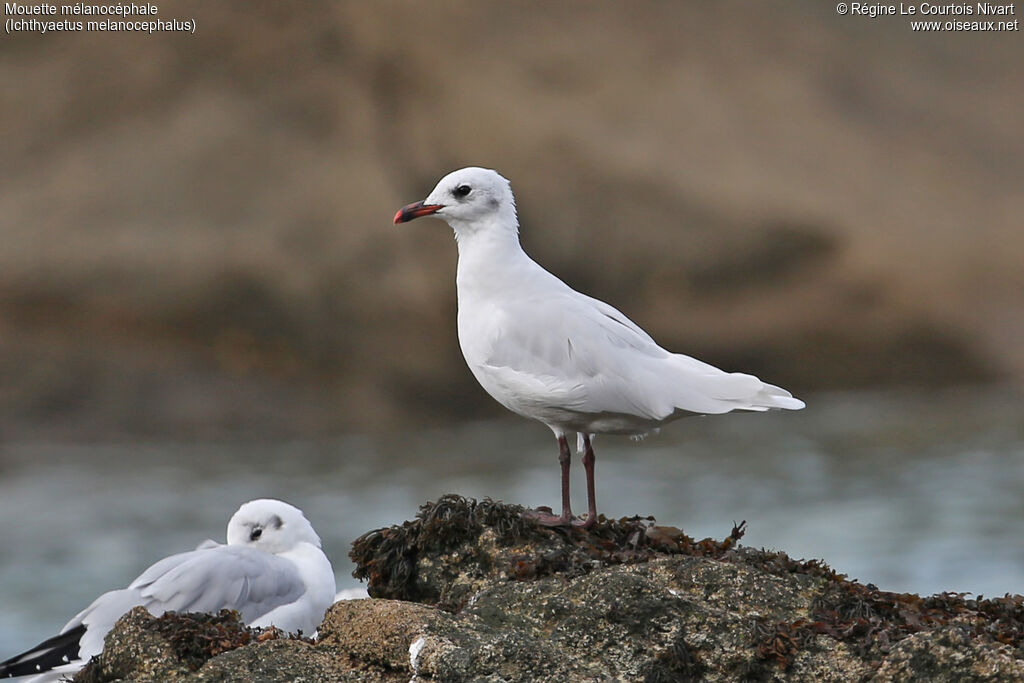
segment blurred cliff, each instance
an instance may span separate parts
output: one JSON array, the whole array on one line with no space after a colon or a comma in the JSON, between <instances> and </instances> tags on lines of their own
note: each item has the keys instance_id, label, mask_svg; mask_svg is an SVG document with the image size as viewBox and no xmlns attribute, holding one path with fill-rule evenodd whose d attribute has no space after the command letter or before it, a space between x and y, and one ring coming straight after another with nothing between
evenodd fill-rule
<instances>
[{"instance_id":1,"label":"blurred cliff","mask_svg":"<svg viewBox=\"0 0 1024 683\"><path fill-rule=\"evenodd\" d=\"M6 434L133 435L310 434L416 425L501 413L464 368L455 334L454 247L448 227L437 220L392 227L394 210L425 195L441 175L463 165L493 166L513 181L527 251L570 284L619 307L668 347L787 386L795 392L894 385L931 386L1024 378L1024 137L1020 34L913 33L901 18L839 17L824 3L364 2L335 3L197 2L160 3L160 17L195 18L196 34L14 34L0 42L0 172L0 428Z\"/></svg>"}]
</instances>

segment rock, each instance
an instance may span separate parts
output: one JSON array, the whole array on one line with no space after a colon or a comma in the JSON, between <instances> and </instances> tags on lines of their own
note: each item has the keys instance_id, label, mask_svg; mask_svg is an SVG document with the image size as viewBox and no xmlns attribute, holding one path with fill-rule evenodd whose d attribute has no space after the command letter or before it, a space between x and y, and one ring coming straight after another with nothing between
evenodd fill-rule
<instances>
[{"instance_id":1,"label":"rock","mask_svg":"<svg viewBox=\"0 0 1024 683\"><path fill-rule=\"evenodd\" d=\"M286 637L275 629L263 630L246 628L236 612L226 610L217 615L194 614L186 615L167 614L155 618L143 608L137 607L120 619L105 640L104 651L90 662L73 679L78 683L111 683L115 681L131 681L135 683L258 681L262 683L292 683L325 681L386 681L394 678L367 676L342 653L324 644L313 644L303 639Z\"/></svg>"},{"instance_id":2,"label":"rock","mask_svg":"<svg viewBox=\"0 0 1024 683\"><path fill-rule=\"evenodd\" d=\"M1024 597L969 600L955 593L928 597L892 593L848 580L819 561L796 561L781 553L737 546L744 527L738 524L724 540L695 541L674 527L658 526L650 518L604 519L591 531L543 528L525 520L519 507L449 496L423 506L415 521L365 534L352 547L358 575L368 578L371 599L339 602L328 611L315 643L248 631L224 616L213 618L213 636L180 617L154 619L138 608L124 617L108 638L106 650L76 681L366 680L509 681L691 681L774 680L783 681L1007 681L1024 679Z\"/></svg>"},{"instance_id":3,"label":"rock","mask_svg":"<svg viewBox=\"0 0 1024 683\"><path fill-rule=\"evenodd\" d=\"M1016 650L1007 645L997 645L972 638L970 627L956 625L937 629L933 631L914 634L899 643L881 665L873 679L879 683L886 683L900 681L917 681L935 683L952 683L962 681L982 682L989 681L1024 681L1024 669L1022 665L1019 641Z\"/></svg>"},{"instance_id":4,"label":"rock","mask_svg":"<svg viewBox=\"0 0 1024 683\"><path fill-rule=\"evenodd\" d=\"M387 681L408 680L408 676L400 676L361 668L357 662L352 662L331 648L290 639L260 642L228 652L213 658L196 672L178 680L212 683L246 681L265 683L319 683L323 681L376 683Z\"/></svg>"},{"instance_id":5,"label":"rock","mask_svg":"<svg viewBox=\"0 0 1024 683\"><path fill-rule=\"evenodd\" d=\"M189 673L190 669L182 658L177 656L170 640L154 628L157 622L144 608L137 607L122 617L105 641L104 651L87 665L75 678L81 683L100 683L124 679L143 681L173 680Z\"/></svg>"},{"instance_id":6,"label":"rock","mask_svg":"<svg viewBox=\"0 0 1024 683\"><path fill-rule=\"evenodd\" d=\"M122 617L105 640L104 651L85 666L75 679L84 683L101 683L118 680L151 681L178 680L189 675L214 655L245 645L252 640L252 634L239 620L237 613L226 610L217 615L198 614L188 615L168 614L155 618L142 607L136 607Z\"/></svg>"}]
</instances>

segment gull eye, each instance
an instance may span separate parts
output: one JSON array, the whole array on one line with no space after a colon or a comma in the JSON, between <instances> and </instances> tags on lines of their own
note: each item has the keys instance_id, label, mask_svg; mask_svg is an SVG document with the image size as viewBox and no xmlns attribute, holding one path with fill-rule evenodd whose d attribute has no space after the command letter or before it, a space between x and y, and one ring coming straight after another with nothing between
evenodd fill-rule
<instances>
[{"instance_id":1,"label":"gull eye","mask_svg":"<svg viewBox=\"0 0 1024 683\"><path fill-rule=\"evenodd\" d=\"M250 541L256 541L261 537L263 530L261 527L254 527L250 534Z\"/></svg>"},{"instance_id":2,"label":"gull eye","mask_svg":"<svg viewBox=\"0 0 1024 683\"><path fill-rule=\"evenodd\" d=\"M468 185L464 184L458 186L452 190L452 194L456 197L463 198L469 195L472 188Z\"/></svg>"}]
</instances>

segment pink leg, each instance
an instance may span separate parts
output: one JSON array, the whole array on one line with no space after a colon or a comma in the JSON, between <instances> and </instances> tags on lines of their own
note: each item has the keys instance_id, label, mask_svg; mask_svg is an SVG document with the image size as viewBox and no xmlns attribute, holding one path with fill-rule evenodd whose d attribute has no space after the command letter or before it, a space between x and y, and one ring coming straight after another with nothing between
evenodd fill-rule
<instances>
[{"instance_id":1,"label":"pink leg","mask_svg":"<svg viewBox=\"0 0 1024 683\"><path fill-rule=\"evenodd\" d=\"M570 481L569 477L571 461L571 455L568 443L564 436L560 436L558 440L559 446L559 460L561 471L561 481L562 511L560 516L538 511L530 512L529 516L541 524L547 526L567 526L571 524L573 519L570 500Z\"/></svg>"},{"instance_id":2,"label":"pink leg","mask_svg":"<svg viewBox=\"0 0 1024 683\"><path fill-rule=\"evenodd\" d=\"M582 460L585 469L588 501L588 515L583 527L587 529L592 528L597 519L596 498L595 492L594 473L595 456L589 436L584 433L583 438L585 451Z\"/></svg>"},{"instance_id":3,"label":"pink leg","mask_svg":"<svg viewBox=\"0 0 1024 683\"><path fill-rule=\"evenodd\" d=\"M572 518L570 495L570 475L571 455L569 446L565 437L563 436L558 439L560 452L559 456L559 460L561 471L561 486L562 506L561 523L568 524Z\"/></svg>"}]
</instances>

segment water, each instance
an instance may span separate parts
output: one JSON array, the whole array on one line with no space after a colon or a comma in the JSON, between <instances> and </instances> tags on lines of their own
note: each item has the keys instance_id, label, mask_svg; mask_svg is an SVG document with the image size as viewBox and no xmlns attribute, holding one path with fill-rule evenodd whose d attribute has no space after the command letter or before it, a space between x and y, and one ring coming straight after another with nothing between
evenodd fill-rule
<instances>
[{"instance_id":1,"label":"water","mask_svg":"<svg viewBox=\"0 0 1024 683\"><path fill-rule=\"evenodd\" d=\"M837 570L885 589L927 594L947 590L998 595L1024 592L1024 410L1024 396L1011 390L906 394L807 396L809 409L799 413L748 414L683 420L639 444L615 436L596 440L599 509L610 516L650 514L697 537L725 537L735 519L748 521L747 545L782 549L796 557L823 557ZM527 504L557 506L559 485L555 443L544 426L513 418L412 434L344 437L321 442L239 443L7 443L0 446L0 657L6 657L55 633L72 615L105 590L123 586L159 557L191 548L208 536L222 541L227 520L241 502L258 497L280 497L301 507L319 532L336 569L339 587L356 586L347 555L350 542L364 531L412 518L421 503L449 492ZM575 509L585 510L581 467L574 466Z\"/></svg>"}]
</instances>

